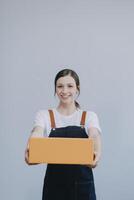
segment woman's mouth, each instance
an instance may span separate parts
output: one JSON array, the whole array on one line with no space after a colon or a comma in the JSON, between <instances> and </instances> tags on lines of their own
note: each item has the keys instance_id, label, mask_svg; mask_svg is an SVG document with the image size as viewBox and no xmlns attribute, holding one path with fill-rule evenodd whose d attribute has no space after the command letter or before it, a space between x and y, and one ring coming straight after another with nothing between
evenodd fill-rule
<instances>
[{"instance_id":1,"label":"woman's mouth","mask_svg":"<svg viewBox=\"0 0 134 200\"><path fill-rule=\"evenodd\" d=\"M65 96L61 95L61 98L63 99L67 99L71 96L69 95L70 96Z\"/></svg>"}]
</instances>

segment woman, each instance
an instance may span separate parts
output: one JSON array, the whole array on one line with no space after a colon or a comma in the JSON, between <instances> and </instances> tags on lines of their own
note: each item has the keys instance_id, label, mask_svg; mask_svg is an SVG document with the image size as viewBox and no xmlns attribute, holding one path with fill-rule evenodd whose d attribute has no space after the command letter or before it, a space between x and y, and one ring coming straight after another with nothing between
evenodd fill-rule
<instances>
[{"instance_id":1,"label":"woman","mask_svg":"<svg viewBox=\"0 0 134 200\"><path fill-rule=\"evenodd\" d=\"M72 70L68 69L64 69L57 74L55 78L55 93L59 99L59 104L57 107L50 110L41 110L37 113L34 126L31 137L43 137L45 133L47 137L53 137L86 138L90 137L94 139L94 160L93 165L82 165L52 164L48 164L47 167L45 176L42 196L42 200L96 200L94 181L92 170L92 168L96 167L100 159L101 151L101 142L100 133L101 131L97 115L93 112L89 111L85 112L81 109L79 103L74 99L79 95L80 91L80 84L78 75ZM28 165L28 144L25 154L25 160Z\"/></svg>"}]
</instances>

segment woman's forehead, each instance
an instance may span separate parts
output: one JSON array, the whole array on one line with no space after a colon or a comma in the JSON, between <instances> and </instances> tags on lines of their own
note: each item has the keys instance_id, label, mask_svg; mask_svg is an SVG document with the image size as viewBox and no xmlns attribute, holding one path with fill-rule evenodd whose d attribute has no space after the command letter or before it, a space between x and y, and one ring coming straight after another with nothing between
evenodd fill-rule
<instances>
[{"instance_id":1,"label":"woman's forehead","mask_svg":"<svg viewBox=\"0 0 134 200\"><path fill-rule=\"evenodd\" d=\"M68 75L68 76L61 77L57 80L57 84L75 84L75 82L74 78Z\"/></svg>"}]
</instances>

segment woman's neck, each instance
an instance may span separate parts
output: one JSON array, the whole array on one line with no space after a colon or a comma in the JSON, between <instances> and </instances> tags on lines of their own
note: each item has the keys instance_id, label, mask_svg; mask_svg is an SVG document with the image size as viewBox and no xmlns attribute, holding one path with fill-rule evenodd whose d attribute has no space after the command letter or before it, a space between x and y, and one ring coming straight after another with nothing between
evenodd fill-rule
<instances>
[{"instance_id":1,"label":"woman's neck","mask_svg":"<svg viewBox=\"0 0 134 200\"><path fill-rule=\"evenodd\" d=\"M57 108L57 111L62 114L65 115L70 115L75 112L77 108L76 108L75 104L70 104L72 105L68 104L70 105L63 104L59 104Z\"/></svg>"}]
</instances>

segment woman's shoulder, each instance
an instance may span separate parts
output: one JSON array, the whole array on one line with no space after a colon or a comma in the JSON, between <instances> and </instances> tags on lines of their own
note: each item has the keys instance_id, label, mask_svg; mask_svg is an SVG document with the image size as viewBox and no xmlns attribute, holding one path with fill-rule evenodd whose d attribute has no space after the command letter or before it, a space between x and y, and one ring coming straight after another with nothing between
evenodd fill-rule
<instances>
[{"instance_id":1,"label":"woman's shoulder","mask_svg":"<svg viewBox=\"0 0 134 200\"><path fill-rule=\"evenodd\" d=\"M42 116L47 114L48 112L48 110L46 109L40 109L36 111L36 115L42 115Z\"/></svg>"},{"instance_id":2,"label":"woman's shoulder","mask_svg":"<svg viewBox=\"0 0 134 200\"><path fill-rule=\"evenodd\" d=\"M88 110L86 111L88 115L95 116L97 116L97 113L94 111Z\"/></svg>"},{"instance_id":3,"label":"woman's shoulder","mask_svg":"<svg viewBox=\"0 0 134 200\"><path fill-rule=\"evenodd\" d=\"M48 109L40 109L36 111L36 116L39 117L44 117L42 118L47 117L49 116L49 110L55 111L54 110L56 109L54 108L50 108Z\"/></svg>"},{"instance_id":4,"label":"woman's shoulder","mask_svg":"<svg viewBox=\"0 0 134 200\"><path fill-rule=\"evenodd\" d=\"M99 119L98 115L95 111L89 110L84 110L82 111L86 111L86 115L87 121L92 121L93 120L98 121Z\"/></svg>"},{"instance_id":5,"label":"woman's shoulder","mask_svg":"<svg viewBox=\"0 0 134 200\"><path fill-rule=\"evenodd\" d=\"M86 111L86 114L89 116L93 116L91 117L96 116L97 116L97 113L94 111L87 109L81 109L79 110L82 114L82 112Z\"/></svg>"},{"instance_id":6,"label":"woman's shoulder","mask_svg":"<svg viewBox=\"0 0 134 200\"><path fill-rule=\"evenodd\" d=\"M80 116L81 116L84 111L86 112L86 117L87 121L94 120L98 120L98 115L95 111L84 109L80 109L82 108L78 109L78 112Z\"/></svg>"},{"instance_id":7,"label":"woman's shoulder","mask_svg":"<svg viewBox=\"0 0 134 200\"><path fill-rule=\"evenodd\" d=\"M44 128L47 123L48 123L49 117L48 110L46 109L38 109L40 110L36 111L34 122L34 126L40 126Z\"/></svg>"}]
</instances>

